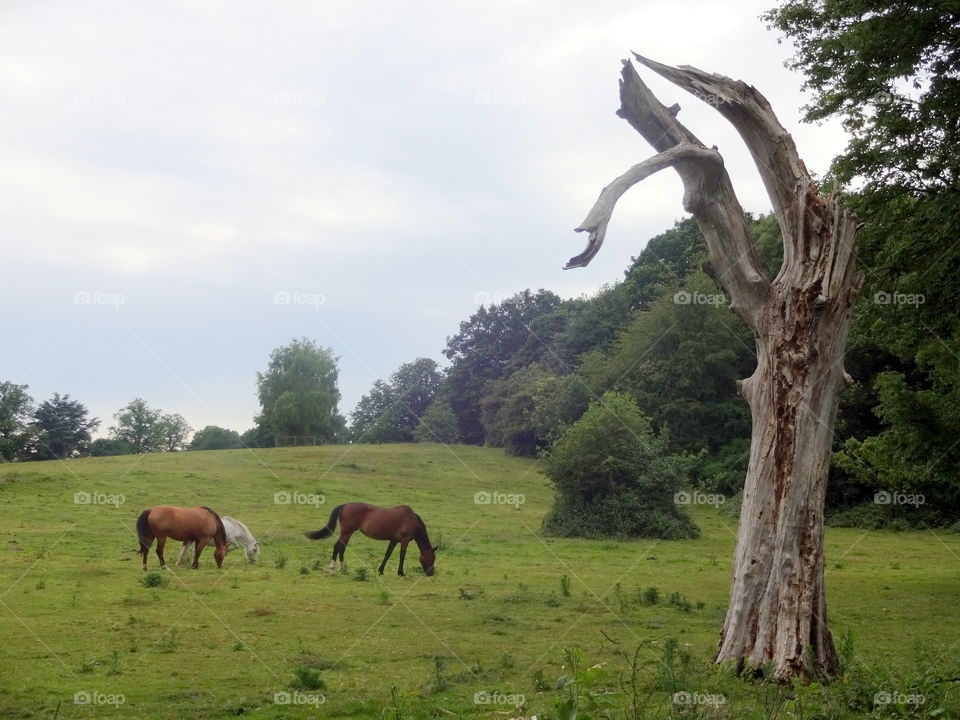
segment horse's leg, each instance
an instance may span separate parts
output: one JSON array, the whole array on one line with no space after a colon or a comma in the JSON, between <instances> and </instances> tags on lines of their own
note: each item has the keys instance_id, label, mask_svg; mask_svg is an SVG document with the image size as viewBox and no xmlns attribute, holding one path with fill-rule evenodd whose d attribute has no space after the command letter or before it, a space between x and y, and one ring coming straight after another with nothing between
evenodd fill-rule
<instances>
[{"instance_id":1,"label":"horse's leg","mask_svg":"<svg viewBox=\"0 0 960 720\"><path fill-rule=\"evenodd\" d=\"M191 544L191 541L183 541L181 549L176 564L177 567L182 567L184 558Z\"/></svg>"},{"instance_id":2,"label":"horse's leg","mask_svg":"<svg viewBox=\"0 0 960 720\"><path fill-rule=\"evenodd\" d=\"M145 544L141 541L141 546L140 553L142 557L142 570L147 572L147 561L150 549L153 542L153 538L149 542Z\"/></svg>"},{"instance_id":3,"label":"horse's leg","mask_svg":"<svg viewBox=\"0 0 960 720\"><path fill-rule=\"evenodd\" d=\"M328 568L329 574L336 574L337 562L339 557L341 572L346 572L343 555L345 549L352 534L342 531L340 536L334 546L331 562Z\"/></svg>"},{"instance_id":4,"label":"horse's leg","mask_svg":"<svg viewBox=\"0 0 960 720\"><path fill-rule=\"evenodd\" d=\"M381 564L379 568L379 574L383 575L385 566L397 543L398 542L394 540L390 540L385 555Z\"/></svg>"},{"instance_id":5,"label":"horse's leg","mask_svg":"<svg viewBox=\"0 0 960 720\"><path fill-rule=\"evenodd\" d=\"M344 552L352 534L353 533L341 533L341 537L339 542L340 546L339 554L340 564L340 573L347 573L347 569L344 558Z\"/></svg>"},{"instance_id":6,"label":"horse's leg","mask_svg":"<svg viewBox=\"0 0 960 720\"><path fill-rule=\"evenodd\" d=\"M410 540L401 541L400 559L399 560L398 576L404 576L404 563L407 546Z\"/></svg>"},{"instance_id":7,"label":"horse's leg","mask_svg":"<svg viewBox=\"0 0 960 720\"><path fill-rule=\"evenodd\" d=\"M195 549L194 560L192 565L192 569L199 569L199 558L206 543L199 540L195 542Z\"/></svg>"},{"instance_id":8,"label":"horse's leg","mask_svg":"<svg viewBox=\"0 0 960 720\"><path fill-rule=\"evenodd\" d=\"M331 560L328 569L328 574L335 574L337 565L338 556L340 555L341 547L341 541L342 540L338 539L333 548Z\"/></svg>"},{"instance_id":9,"label":"horse's leg","mask_svg":"<svg viewBox=\"0 0 960 720\"><path fill-rule=\"evenodd\" d=\"M168 569L164 558L163 553L166 537L167 536L157 536L157 542L156 553L159 559L162 571Z\"/></svg>"}]
</instances>

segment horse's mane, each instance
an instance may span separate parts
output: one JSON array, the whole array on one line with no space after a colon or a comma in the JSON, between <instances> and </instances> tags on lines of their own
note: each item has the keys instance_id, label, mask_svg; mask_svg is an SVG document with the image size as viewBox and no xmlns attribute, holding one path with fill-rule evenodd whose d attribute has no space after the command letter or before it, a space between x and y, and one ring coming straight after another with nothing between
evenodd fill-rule
<instances>
[{"instance_id":1,"label":"horse's mane","mask_svg":"<svg viewBox=\"0 0 960 720\"><path fill-rule=\"evenodd\" d=\"M432 548L425 523L419 515L411 510L419 522L421 527L417 531L414 538L420 545L420 538L426 544L428 548Z\"/></svg>"},{"instance_id":2,"label":"horse's mane","mask_svg":"<svg viewBox=\"0 0 960 720\"><path fill-rule=\"evenodd\" d=\"M251 540L256 541L248 527L241 521L229 516L224 516L223 519L224 521L228 521L232 523L239 528L240 531Z\"/></svg>"},{"instance_id":3,"label":"horse's mane","mask_svg":"<svg viewBox=\"0 0 960 720\"><path fill-rule=\"evenodd\" d=\"M226 534L222 519L214 510L207 506L200 506L205 510L212 514L216 520L217 528L215 536L216 540L225 545L227 544Z\"/></svg>"}]
</instances>

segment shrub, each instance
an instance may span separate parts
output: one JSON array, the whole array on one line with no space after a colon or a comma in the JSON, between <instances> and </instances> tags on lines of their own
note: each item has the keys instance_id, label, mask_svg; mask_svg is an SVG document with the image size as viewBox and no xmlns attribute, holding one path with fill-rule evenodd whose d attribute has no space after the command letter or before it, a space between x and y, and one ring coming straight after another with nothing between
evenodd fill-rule
<instances>
[{"instance_id":1,"label":"shrub","mask_svg":"<svg viewBox=\"0 0 960 720\"><path fill-rule=\"evenodd\" d=\"M414 439L418 442L425 443L433 442L437 443L452 444L461 441L456 416L447 401L441 398L436 398L423 414L419 424L413 432Z\"/></svg>"},{"instance_id":2,"label":"shrub","mask_svg":"<svg viewBox=\"0 0 960 720\"><path fill-rule=\"evenodd\" d=\"M302 665L295 668L295 677L289 686L291 689L304 690L325 690L326 684L319 674L307 666Z\"/></svg>"},{"instance_id":3,"label":"shrub","mask_svg":"<svg viewBox=\"0 0 960 720\"><path fill-rule=\"evenodd\" d=\"M159 572L152 571L144 575L141 581L142 585L148 588L161 586L165 586L168 582L168 578Z\"/></svg>"},{"instance_id":4,"label":"shrub","mask_svg":"<svg viewBox=\"0 0 960 720\"><path fill-rule=\"evenodd\" d=\"M620 393L608 392L596 403L553 445L544 462L546 471L557 491L556 501L543 524L548 533L562 536L691 538L700 534L695 525L674 503L674 494L686 481L690 461L687 457L668 454L661 439L654 434L650 423L630 397Z\"/></svg>"}]
</instances>

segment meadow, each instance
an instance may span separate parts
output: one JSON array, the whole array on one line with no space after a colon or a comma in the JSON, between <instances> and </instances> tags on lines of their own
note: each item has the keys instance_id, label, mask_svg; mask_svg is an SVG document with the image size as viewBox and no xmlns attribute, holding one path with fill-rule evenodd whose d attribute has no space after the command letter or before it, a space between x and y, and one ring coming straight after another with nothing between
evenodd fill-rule
<instances>
[{"instance_id":1,"label":"meadow","mask_svg":"<svg viewBox=\"0 0 960 720\"><path fill-rule=\"evenodd\" d=\"M689 506L702 536L689 541L550 539L539 531L553 492L534 461L506 456L498 449L432 445L345 446L175 453L1 465L0 474L0 716L6 718L219 718L248 715L260 718L574 717L658 717L952 717L956 713L960 664L960 535L940 532L900 532L829 528L826 537L828 608L847 674L830 688L777 686L734 678L731 670L710 665L726 606L736 521L709 505ZM140 568L134 524L139 511L154 504L205 505L246 522L261 543L262 560L250 565L237 549L218 571L208 547L197 571L173 566L180 544L167 544L168 572L161 574L154 552L146 576ZM387 545L355 534L346 552L347 574L325 573L334 540L309 541L302 532L323 527L333 506L353 499L386 506L410 504L423 518L438 552L436 576L424 577L411 544L404 578L396 577L397 551L380 577L376 571ZM924 703L911 703L910 695L926 688ZM890 703L860 696L888 692Z\"/></svg>"}]
</instances>

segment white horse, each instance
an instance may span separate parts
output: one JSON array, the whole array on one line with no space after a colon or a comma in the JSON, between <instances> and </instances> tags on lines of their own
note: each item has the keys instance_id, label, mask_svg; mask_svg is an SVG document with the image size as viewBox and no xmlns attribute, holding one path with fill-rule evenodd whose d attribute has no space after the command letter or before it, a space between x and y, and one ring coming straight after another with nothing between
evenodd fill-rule
<instances>
[{"instance_id":1,"label":"white horse","mask_svg":"<svg viewBox=\"0 0 960 720\"><path fill-rule=\"evenodd\" d=\"M228 550L238 547L244 547L248 562L255 563L259 558L259 545L246 525L239 521L228 516L222 516L222 520L228 545ZM177 561L177 567L181 566L189 548L194 545L194 541L185 541ZM210 539L207 544L212 546L214 540Z\"/></svg>"}]
</instances>

